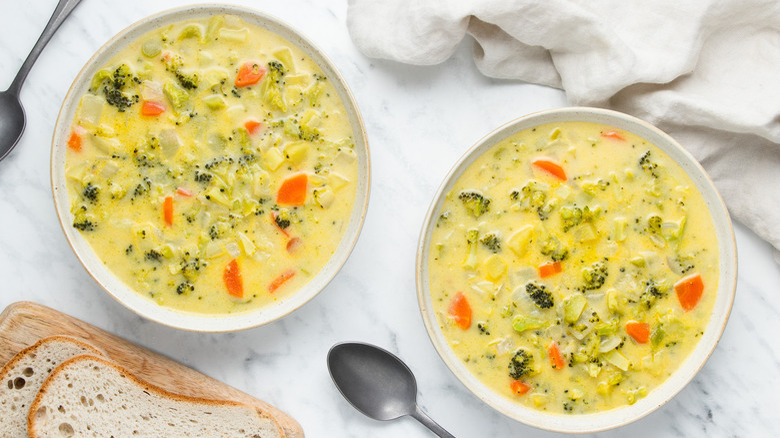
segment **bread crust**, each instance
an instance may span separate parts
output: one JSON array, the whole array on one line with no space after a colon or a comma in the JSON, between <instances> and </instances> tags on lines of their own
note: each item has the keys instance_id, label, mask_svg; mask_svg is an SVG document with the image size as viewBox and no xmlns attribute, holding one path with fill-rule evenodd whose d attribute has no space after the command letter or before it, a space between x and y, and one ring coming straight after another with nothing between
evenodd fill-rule
<instances>
[{"instance_id":1,"label":"bread crust","mask_svg":"<svg viewBox=\"0 0 780 438\"><path fill-rule=\"evenodd\" d=\"M48 343L57 341L70 342L77 344L83 348L90 350L97 356L105 356L105 353L101 351L92 345L73 337L61 335L55 335L38 340L37 342L21 350L8 361L0 370L0 380L2 380L7 373L11 369L20 361L27 357L28 354L38 349L43 345Z\"/></svg>"},{"instance_id":2,"label":"bread crust","mask_svg":"<svg viewBox=\"0 0 780 438\"><path fill-rule=\"evenodd\" d=\"M27 419L28 431L30 438L41 438L35 426L35 413L41 408L42 400L52 384L59 374L66 371L71 366L80 362L89 361L97 362L102 365L110 367L146 391L171 400L186 403L191 403L209 406L232 406L246 408L254 411L260 419L267 419L273 424L279 437L285 437L284 430L276 419L272 416L256 407L230 400L220 400L189 396L175 393L142 380L125 368L102 357L90 355L78 355L63 362L54 369L41 387L30 407Z\"/></svg>"},{"instance_id":3,"label":"bread crust","mask_svg":"<svg viewBox=\"0 0 780 438\"><path fill-rule=\"evenodd\" d=\"M35 343L17 352L0 370L0 381L4 385L8 381L8 389L0 388L0 400L2 404L0 411L0 428L4 437L27 437L26 418L26 410L40 388L36 385L41 385L60 359L83 354L105 355L102 351L87 343L73 337L57 335L40 339ZM24 374L26 368L34 370L35 376ZM17 379L21 380L21 386L14 388Z\"/></svg>"}]
</instances>

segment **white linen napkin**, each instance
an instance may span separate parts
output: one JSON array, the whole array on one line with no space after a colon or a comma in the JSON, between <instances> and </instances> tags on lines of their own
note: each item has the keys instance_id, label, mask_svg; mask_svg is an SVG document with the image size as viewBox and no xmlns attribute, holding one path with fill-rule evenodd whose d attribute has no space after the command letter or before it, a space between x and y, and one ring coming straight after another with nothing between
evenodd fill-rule
<instances>
[{"instance_id":1,"label":"white linen napkin","mask_svg":"<svg viewBox=\"0 0 780 438\"><path fill-rule=\"evenodd\" d=\"M515 79L564 89L570 104L605 107L628 113L650 122L671 135L692 153L712 177L733 216L776 247L775 258L780 262L780 64L780 3L775 0L658 0L642 2L619 0L576 1L570 0L349 0L347 24L353 41L366 56L428 66L447 60L467 33L474 37L474 59L479 70L486 76Z\"/></svg>"}]
</instances>

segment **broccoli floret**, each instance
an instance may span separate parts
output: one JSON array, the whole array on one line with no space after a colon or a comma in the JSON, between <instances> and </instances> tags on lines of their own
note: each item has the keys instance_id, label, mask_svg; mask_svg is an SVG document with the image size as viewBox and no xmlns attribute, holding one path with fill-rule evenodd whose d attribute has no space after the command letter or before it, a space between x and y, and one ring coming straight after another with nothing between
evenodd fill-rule
<instances>
[{"instance_id":1,"label":"broccoli floret","mask_svg":"<svg viewBox=\"0 0 780 438\"><path fill-rule=\"evenodd\" d=\"M163 257L161 253L153 249L148 251L144 254L144 259L147 261L159 262L163 259L161 258Z\"/></svg>"},{"instance_id":2,"label":"broccoli floret","mask_svg":"<svg viewBox=\"0 0 780 438\"><path fill-rule=\"evenodd\" d=\"M495 253L499 252L501 249L500 239L496 233L488 233L481 238L479 241L491 251Z\"/></svg>"},{"instance_id":3,"label":"broccoli floret","mask_svg":"<svg viewBox=\"0 0 780 438\"><path fill-rule=\"evenodd\" d=\"M180 71L176 71L175 75L180 85L185 89L190 90L198 88L199 79L198 75L193 73L189 75L185 74Z\"/></svg>"},{"instance_id":4,"label":"broccoli floret","mask_svg":"<svg viewBox=\"0 0 780 438\"><path fill-rule=\"evenodd\" d=\"M565 206L560 208L560 214L563 226L563 231L566 232L573 227L580 224L582 221L582 209L575 206Z\"/></svg>"},{"instance_id":5,"label":"broccoli floret","mask_svg":"<svg viewBox=\"0 0 780 438\"><path fill-rule=\"evenodd\" d=\"M103 88L107 103L116 107L119 112L124 112L128 108L138 101L139 97L137 95L131 96L127 96L117 89L113 89L108 87Z\"/></svg>"},{"instance_id":6,"label":"broccoli floret","mask_svg":"<svg viewBox=\"0 0 780 438\"><path fill-rule=\"evenodd\" d=\"M194 287L190 282L186 281L179 284L176 289L176 293L180 295L185 294L183 293L194 291Z\"/></svg>"},{"instance_id":7,"label":"broccoli floret","mask_svg":"<svg viewBox=\"0 0 780 438\"><path fill-rule=\"evenodd\" d=\"M184 66L184 62L182 57L178 55L174 55L163 58L166 70L174 74L180 84L184 89L191 90L198 87L199 79L198 74L187 74L181 71ZM187 30L187 28L182 34L184 35Z\"/></svg>"},{"instance_id":8,"label":"broccoli floret","mask_svg":"<svg viewBox=\"0 0 780 438\"><path fill-rule=\"evenodd\" d=\"M656 284L654 280L650 279L645 282L645 289L640 296L639 301L641 303L648 309L652 307L658 299L664 297L666 294L666 290L660 284Z\"/></svg>"},{"instance_id":9,"label":"broccoli floret","mask_svg":"<svg viewBox=\"0 0 780 438\"><path fill-rule=\"evenodd\" d=\"M488 335L489 336L490 335L490 331L489 328L486 323L482 322L479 322L477 325L480 334Z\"/></svg>"},{"instance_id":10,"label":"broccoli floret","mask_svg":"<svg viewBox=\"0 0 780 438\"><path fill-rule=\"evenodd\" d=\"M519 201L523 203L527 203L528 206L534 208L540 208L544 206L547 197L546 193L537 181L532 180L520 189L520 191L515 190L510 193L510 198L514 201Z\"/></svg>"},{"instance_id":11,"label":"broccoli floret","mask_svg":"<svg viewBox=\"0 0 780 438\"><path fill-rule=\"evenodd\" d=\"M476 229L469 229L466 234L467 246L467 250L468 256L464 262L463 266L469 269L475 269L477 265L477 248L479 240L479 231Z\"/></svg>"},{"instance_id":12,"label":"broccoli floret","mask_svg":"<svg viewBox=\"0 0 780 438\"><path fill-rule=\"evenodd\" d=\"M273 218L278 227L283 230L289 227L292 223L290 215L288 212L283 210L276 213Z\"/></svg>"},{"instance_id":13,"label":"broccoli floret","mask_svg":"<svg viewBox=\"0 0 780 438\"><path fill-rule=\"evenodd\" d=\"M649 174L654 177L658 177L656 170L658 166L656 163L651 160L651 154L649 150L642 154L639 160L639 164L642 169Z\"/></svg>"},{"instance_id":14,"label":"broccoli floret","mask_svg":"<svg viewBox=\"0 0 780 438\"><path fill-rule=\"evenodd\" d=\"M543 309L551 308L554 304L554 300L553 296L550 292L546 290L546 286L542 285L538 285L533 282L528 282L526 285L526 291L537 306Z\"/></svg>"},{"instance_id":15,"label":"broccoli floret","mask_svg":"<svg viewBox=\"0 0 780 438\"><path fill-rule=\"evenodd\" d=\"M148 193L151 188L151 179L148 177L144 177L143 181L136 186L134 190L132 198L140 197Z\"/></svg>"},{"instance_id":16,"label":"broccoli floret","mask_svg":"<svg viewBox=\"0 0 780 438\"><path fill-rule=\"evenodd\" d=\"M462 201L467 210L471 212L474 217L478 217L489 211L490 199L485 198L481 193L474 191L464 191L459 194L458 198Z\"/></svg>"},{"instance_id":17,"label":"broccoli floret","mask_svg":"<svg viewBox=\"0 0 780 438\"><path fill-rule=\"evenodd\" d=\"M206 266L206 263L201 261L199 257L191 258L190 259L188 251L183 257L180 265L182 274L189 282L194 281L201 268Z\"/></svg>"},{"instance_id":18,"label":"broccoli floret","mask_svg":"<svg viewBox=\"0 0 780 438\"><path fill-rule=\"evenodd\" d=\"M661 233L662 218L657 215L651 215L647 221L648 224L647 231L651 233L660 235Z\"/></svg>"},{"instance_id":19,"label":"broccoli floret","mask_svg":"<svg viewBox=\"0 0 780 438\"><path fill-rule=\"evenodd\" d=\"M263 82L263 93L266 100L268 102L282 111L286 111L287 107L283 97L282 88L284 84L284 76L286 72L283 64L277 61L272 61L268 63L268 70L266 78Z\"/></svg>"},{"instance_id":20,"label":"broccoli floret","mask_svg":"<svg viewBox=\"0 0 780 438\"><path fill-rule=\"evenodd\" d=\"M595 290L601 288L604 284L608 275L606 266L604 262L600 261L593 264L588 268L583 269L584 290Z\"/></svg>"},{"instance_id":21,"label":"broccoli floret","mask_svg":"<svg viewBox=\"0 0 780 438\"><path fill-rule=\"evenodd\" d=\"M533 356L523 349L519 349L510 360L508 367L509 371L509 376L514 379L519 379L533 372Z\"/></svg>"},{"instance_id":22,"label":"broccoli floret","mask_svg":"<svg viewBox=\"0 0 780 438\"><path fill-rule=\"evenodd\" d=\"M92 231L96 228L96 224L90 220L85 218L74 220L73 227L81 231Z\"/></svg>"},{"instance_id":23,"label":"broccoli floret","mask_svg":"<svg viewBox=\"0 0 780 438\"><path fill-rule=\"evenodd\" d=\"M140 82L137 78L133 76L129 66L122 64L115 69L111 75L107 77L101 76L97 77L103 85L102 89L108 103L116 107L119 112L123 112L135 103L139 101L139 95L128 95L123 92L129 81Z\"/></svg>"},{"instance_id":24,"label":"broccoli floret","mask_svg":"<svg viewBox=\"0 0 780 438\"><path fill-rule=\"evenodd\" d=\"M99 188L90 182L85 186L83 190L82 195L85 199L92 203L96 203L99 195Z\"/></svg>"},{"instance_id":25,"label":"broccoli floret","mask_svg":"<svg viewBox=\"0 0 780 438\"><path fill-rule=\"evenodd\" d=\"M445 224L449 222L450 217L451 213L450 211L443 211L445 212L441 213L437 220L437 222L436 226L438 227Z\"/></svg>"},{"instance_id":26,"label":"broccoli floret","mask_svg":"<svg viewBox=\"0 0 780 438\"><path fill-rule=\"evenodd\" d=\"M592 209L588 206L583 207L582 209L576 206L565 206L560 208L560 214L564 232L566 232L570 229L582 223L592 222L600 216L601 212L601 208L599 207Z\"/></svg>"},{"instance_id":27,"label":"broccoli floret","mask_svg":"<svg viewBox=\"0 0 780 438\"><path fill-rule=\"evenodd\" d=\"M194 180L199 183L208 185L207 184L212 180L213 176L209 173L197 171L195 171L195 173Z\"/></svg>"},{"instance_id":28,"label":"broccoli floret","mask_svg":"<svg viewBox=\"0 0 780 438\"><path fill-rule=\"evenodd\" d=\"M542 246L541 251L542 254L550 257L554 261L562 261L566 259L568 255L568 249L562 245L558 239L554 237L551 237L545 241Z\"/></svg>"}]
</instances>

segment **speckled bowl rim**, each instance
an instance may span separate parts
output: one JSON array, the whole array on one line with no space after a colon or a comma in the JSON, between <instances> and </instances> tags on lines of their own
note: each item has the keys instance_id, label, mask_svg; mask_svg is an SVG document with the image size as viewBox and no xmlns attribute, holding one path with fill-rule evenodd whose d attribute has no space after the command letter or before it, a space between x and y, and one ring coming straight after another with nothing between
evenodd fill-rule
<instances>
[{"instance_id":1,"label":"speckled bowl rim","mask_svg":"<svg viewBox=\"0 0 780 438\"><path fill-rule=\"evenodd\" d=\"M537 112L511 121L482 138L461 157L447 175L437 192L426 216L419 240L417 255L417 290L420 309L427 332L437 352L454 375L475 395L494 409L511 418L537 428L556 432L585 433L607 430L628 424L649 414L670 400L686 386L703 366L715 348L725 328L735 296L737 273L736 247L733 228L727 209L714 185L698 162L677 142L659 129L639 119L619 112L595 108L574 107ZM720 275L716 301L711 318L700 341L690 355L668 380L634 404L599 413L583 415L566 415L546 413L521 406L495 393L472 375L450 348L439 326L433 307L429 288L428 259L432 231L447 192L451 190L458 178L475 160L496 143L522 130L544 124L565 121L578 121L599 123L634 133L656 145L680 165L703 195L712 217L718 241Z\"/></svg>"},{"instance_id":2,"label":"speckled bowl rim","mask_svg":"<svg viewBox=\"0 0 780 438\"><path fill-rule=\"evenodd\" d=\"M351 92L335 65L315 44L290 25L276 18L256 10L240 6L216 4L201 4L167 10L142 19L124 29L102 46L85 65L77 76L66 95L54 128L51 157L51 181L55 206L65 236L82 265L101 287L124 306L144 317L170 327L199 332L227 332L248 329L266 324L288 315L312 299L327 286L347 260L358 239L367 211L370 186L370 162L367 137L363 121ZM97 257L86 240L72 226L73 219L68 198L64 163L68 132L80 99L95 72L104 65L122 48L147 32L165 25L187 19L214 15L217 14L236 15L248 22L270 30L298 47L318 65L334 86L344 105L351 125L358 162L358 177L354 204L347 229L333 255L320 272L298 291L271 305L254 311L225 315L206 315L183 312L163 307L133 291L116 277Z\"/></svg>"}]
</instances>

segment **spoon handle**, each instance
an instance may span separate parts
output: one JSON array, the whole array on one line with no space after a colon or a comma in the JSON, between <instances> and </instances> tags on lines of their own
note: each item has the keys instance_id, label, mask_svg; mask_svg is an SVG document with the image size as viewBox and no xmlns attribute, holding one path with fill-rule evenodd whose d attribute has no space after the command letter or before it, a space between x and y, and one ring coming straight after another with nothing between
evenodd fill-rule
<instances>
[{"instance_id":1,"label":"spoon handle","mask_svg":"<svg viewBox=\"0 0 780 438\"><path fill-rule=\"evenodd\" d=\"M410 415L418 421L424 425L440 437L445 438L456 438L444 429L426 414L417 406L415 404L415 409Z\"/></svg>"},{"instance_id":2,"label":"spoon handle","mask_svg":"<svg viewBox=\"0 0 780 438\"><path fill-rule=\"evenodd\" d=\"M8 92L12 93L18 96L22 85L33 65L44 48L56 31L72 11L82 0L60 0L48 23L28 56L21 67L8 90Z\"/></svg>"}]
</instances>

